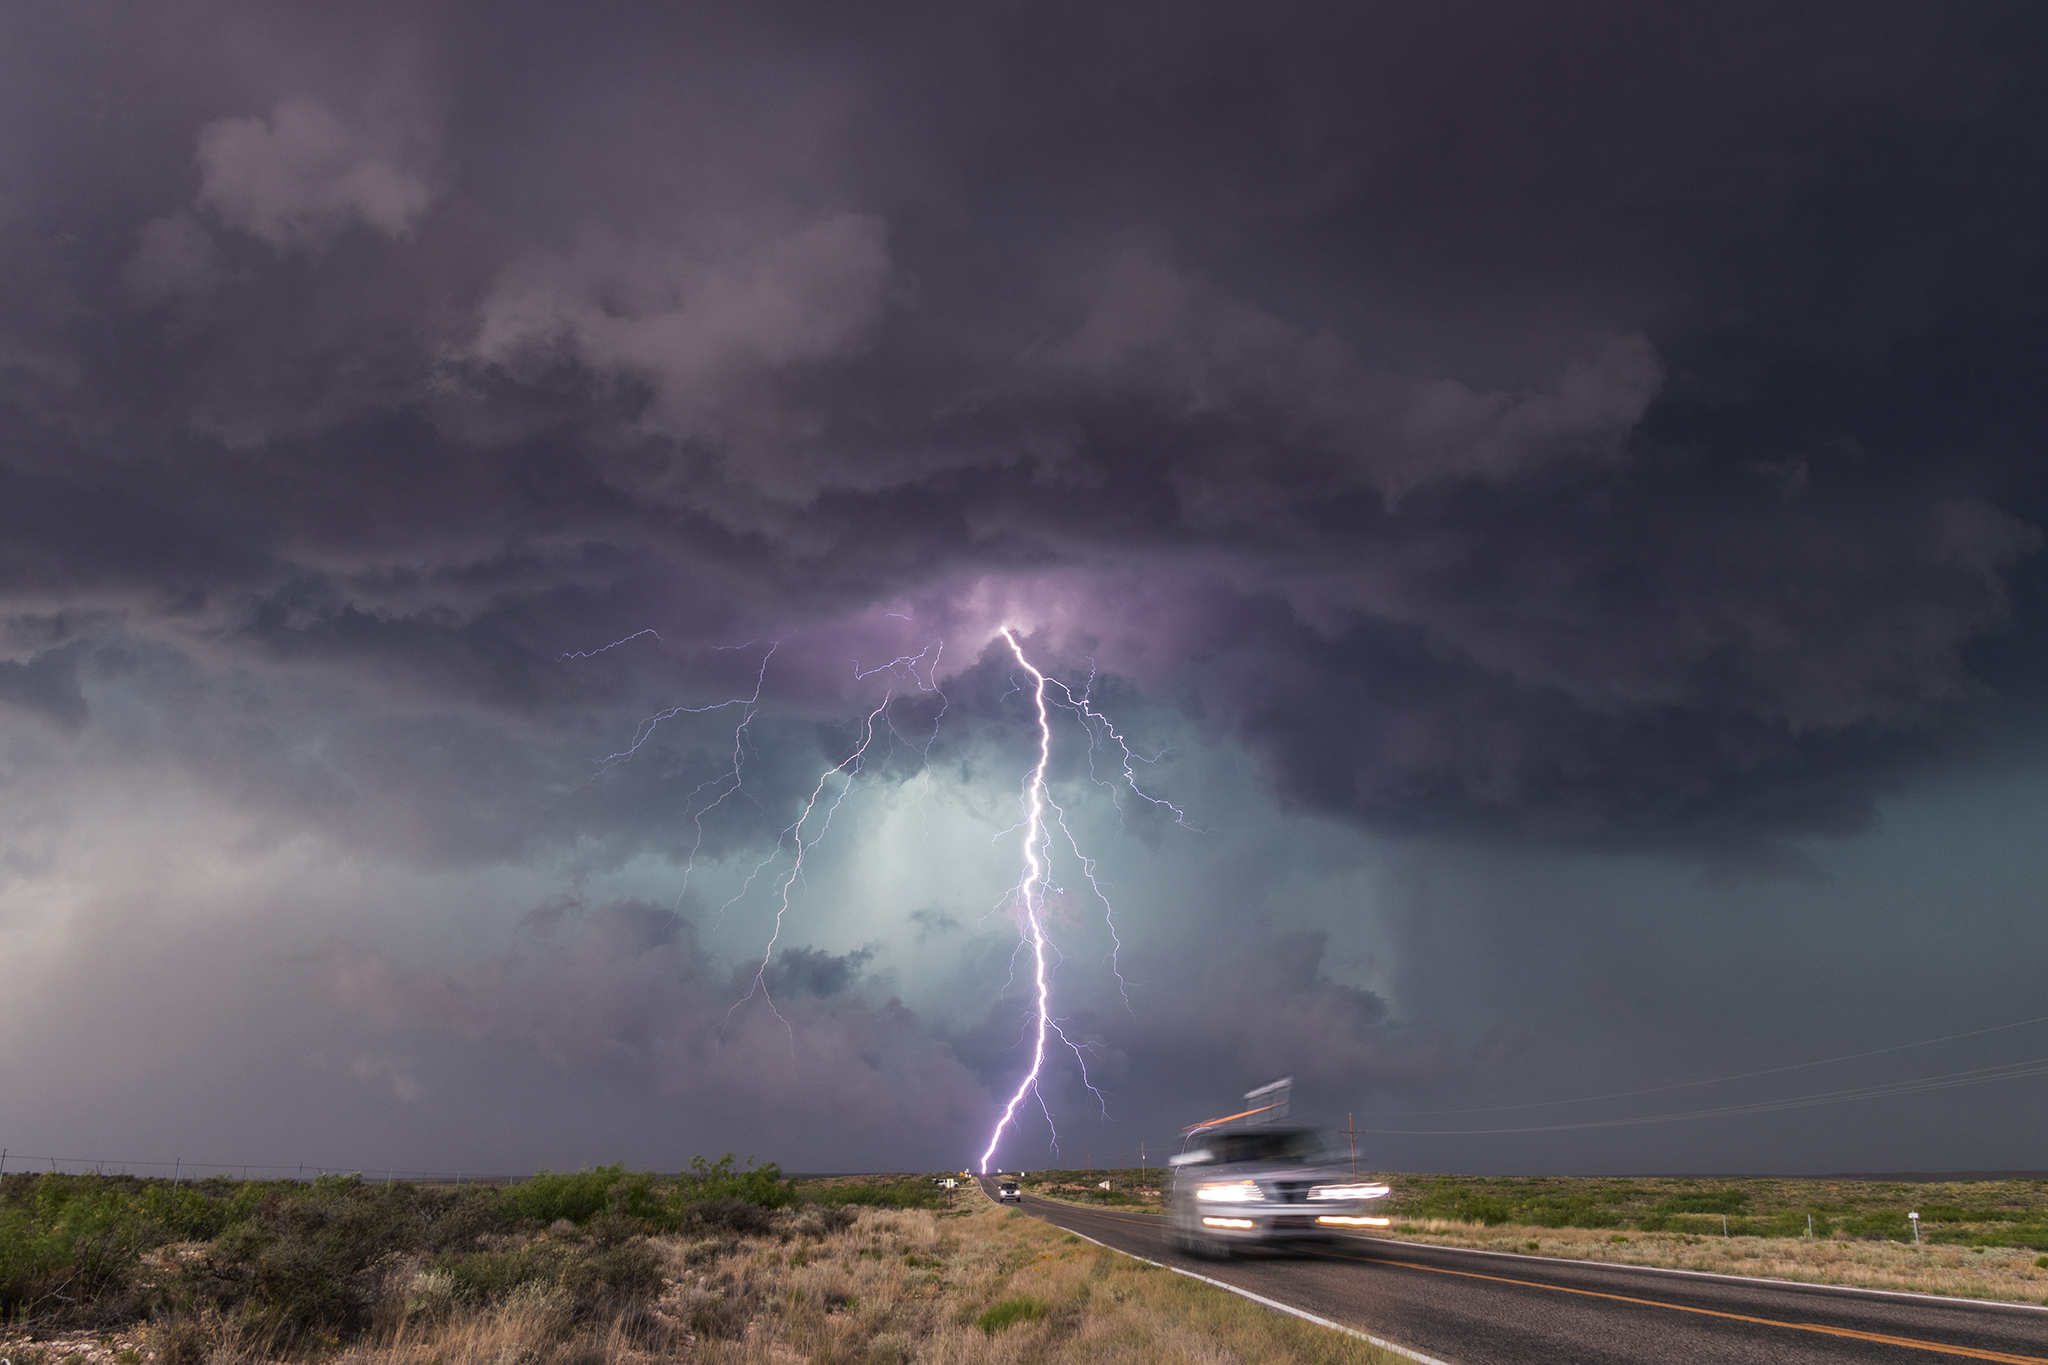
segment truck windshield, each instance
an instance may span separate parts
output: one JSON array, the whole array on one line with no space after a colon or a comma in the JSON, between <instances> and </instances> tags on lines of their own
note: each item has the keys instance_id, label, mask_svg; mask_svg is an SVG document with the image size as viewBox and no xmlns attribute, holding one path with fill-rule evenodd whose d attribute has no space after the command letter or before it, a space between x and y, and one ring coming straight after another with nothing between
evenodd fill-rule
<instances>
[{"instance_id":1,"label":"truck windshield","mask_svg":"<svg viewBox=\"0 0 2048 1365\"><path fill-rule=\"evenodd\" d=\"M1323 1143L1313 1130L1293 1130L1253 1131L1215 1135L1202 1142L1220 1163L1256 1162L1302 1162L1315 1160L1323 1155Z\"/></svg>"}]
</instances>

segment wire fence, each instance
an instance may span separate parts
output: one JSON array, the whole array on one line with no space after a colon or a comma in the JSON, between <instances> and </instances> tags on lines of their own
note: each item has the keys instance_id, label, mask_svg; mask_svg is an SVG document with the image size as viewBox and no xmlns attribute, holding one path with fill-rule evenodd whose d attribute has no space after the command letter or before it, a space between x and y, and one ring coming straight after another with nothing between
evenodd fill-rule
<instances>
[{"instance_id":1,"label":"wire fence","mask_svg":"<svg viewBox=\"0 0 2048 1365\"><path fill-rule=\"evenodd\" d=\"M220 1177L242 1180L289 1181L306 1182L334 1175L360 1176L363 1180L391 1182L403 1176L410 1183L511 1185L530 1178L532 1174L510 1175L452 1169L413 1169L349 1163L228 1163L195 1161L182 1158L146 1160L27 1154L0 1148L0 1179L9 1175L54 1174L130 1175L178 1182Z\"/></svg>"}]
</instances>

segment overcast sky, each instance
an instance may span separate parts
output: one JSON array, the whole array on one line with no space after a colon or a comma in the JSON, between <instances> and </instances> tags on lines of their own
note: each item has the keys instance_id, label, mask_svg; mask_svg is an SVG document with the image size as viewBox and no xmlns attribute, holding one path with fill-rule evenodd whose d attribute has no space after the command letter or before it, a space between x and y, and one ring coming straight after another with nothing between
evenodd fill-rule
<instances>
[{"instance_id":1,"label":"overcast sky","mask_svg":"<svg viewBox=\"0 0 2048 1365\"><path fill-rule=\"evenodd\" d=\"M1030 1064L1035 1006L1019 934L1026 780L1039 753L1032 680L998 630L1093 713L1053 708L1048 792L1067 814L1034 905L1053 946L1054 1047L995 1164L1149 1163L1252 1086L1291 1072L1301 1114L1362 1129L1375 1166L1484 1173L2047 1168L2048 988L2048 13L2035 4L1046 4L128 5L85 1L0 16L0 1143L35 1158L512 1172L618 1160L667 1170L730 1149L799 1170L955 1168L977 1157Z\"/></svg>"}]
</instances>

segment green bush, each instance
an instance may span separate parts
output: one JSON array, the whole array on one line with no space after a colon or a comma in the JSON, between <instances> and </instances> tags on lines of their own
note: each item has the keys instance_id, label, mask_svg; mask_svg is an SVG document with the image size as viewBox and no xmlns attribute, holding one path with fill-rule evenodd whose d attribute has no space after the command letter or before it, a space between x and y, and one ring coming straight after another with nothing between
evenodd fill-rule
<instances>
[{"instance_id":1,"label":"green bush","mask_svg":"<svg viewBox=\"0 0 2048 1365\"><path fill-rule=\"evenodd\" d=\"M1912 1234L1910 1222L1903 1211L1885 1210L1869 1212L1840 1221L1840 1228L1854 1238L1866 1240L1909 1239Z\"/></svg>"},{"instance_id":2,"label":"green bush","mask_svg":"<svg viewBox=\"0 0 2048 1365\"><path fill-rule=\"evenodd\" d=\"M572 1173L557 1173L543 1169L511 1190L511 1203L521 1218L545 1225L564 1218L579 1225L610 1205L610 1190L625 1179L624 1165L613 1165Z\"/></svg>"},{"instance_id":3,"label":"green bush","mask_svg":"<svg viewBox=\"0 0 2048 1365\"><path fill-rule=\"evenodd\" d=\"M1621 1220L1618 1215L1599 1205L1590 1197L1572 1198L1540 1198L1529 1201L1518 1208L1516 1220L1530 1225L1551 1228L1575 1227L1593 1229L1618 1226Z\"/></svg>"},{"instance_id":4,"label":"green bush","mask_svg":"<svg viewBox=\"0 0 2048 1365\"><path fill-rule=\"evenodd\" d=\"M700 1157L692 1157L689 1175L677 1177L677 1190L690 1202L711 1199L736 1199L770 1209L779 1209L795 1201L797 1195L793 1181L784 1178L778 1165L772 1162L756 1167L750 1158L745 1170L735 1170L733 1153L729 1152L713 1164Z\"/></svg>"},{"instance_id":5,"label":"green bush","mask_svg":"<svg viewBox=\"0 0 2048 1365\"><path fill-rule=\"evenodd\" d=\"M574 1173L544 1172L509 1189L473 1186L452 1191L337 1174L312 1181L164 1181L137 1177L15 1173L0 1179L0 1320L29 1325L101 1326L153 1316L185 1355L199 1350L203 1333L186 1328L203 1317L240 1323L267 1352L289 1355L309 1341L365 1329L388 1292L390 1269L399 1255L424 1257L444 1289L441 1301L489 1302L535 1282L565 1290L578 1313L628 1308L660 1287L660 1258L639 1234L693 1228L713 1233L720 1247L735 1246L734 1233L770 1231L773 1213L796 1200L796 1189L773 1164L737 1170L730 1154L713 1163L697 1157L686 1174L666 1178L613 1165ZM516 1242L505 1234L533 1233L564 1219L584 1229L581 1235ZM802 1230L823 1237L852 1218L827 1209L807 1218ZM145 1255L174 1242L190 1247L148 1275L139 1274Z\"/></svg>"},{"instance_id":6,"label":"green bush","mask_svg":"<svg viewBox=\"0 0 2048 1365\"><path fill-rule=\"evenodd\" d=\"M1731 1215L1741 1212L1749 1197L1746 1192L1739 1190L1718 1190L1682 1194L1662 1201L1653 1211L1668 1214L1700 1214Z\"/></svg>"},{"instance_id":7,"label":"green bush","mask_svg":"<svg viewBox=\"0 0 2048 1365\"><path fill-rule=\"evenodd\" d=\"M1048 1311L1046 1300L1030 1297L1018 1297L1005 1300L984 1311L974 1319L974 1326L991 1336L1019 1322L1039 1320L1045 1317Z\"/></svg>"},{"instance_id":8,"label":"green bush","mask_svg":"<svg viewBox=\"0 0 2048 1365\"><path fill-rule=\"evenodd\" d=\"M1450 1202L1448 1216L1463 1221L1494 1225L1504 1224L1512 1221L1512 1212L1505 1202L1494 1196L1482 1195L1464 1195Z\"/></svg>"},{"instance_id":9,"label":"green bush","mask_svg":"<svg viewBox=\"0 0 2048 1365\"><path fill-rule=\"evenodd\" d=\"M558 1243L540 1242L514 1249L445 1255L433 1261L434 1270L449 1277L454 1297L460 1302L476 1305L500 1302L524 1286L554 1282L562 1276L567 1254Z\"/></svg>"},{"instance_id":10,"label":"green bush","mask_svg":"<svg viewBox=\"0 0 2048 1365\"><path fill-rule=\"evenodd\" d=\"M811 1202L827 1207L855 1205L897 1209L942 1209L948 1205L948 1193L925 1178L912 1178L892 1182L843 1185L809 1191L806 1196Z\"/></svg>"},{"instance_id":11,"label":"green bush","mask_svg":"<svg viewBox=\"0 0 2048 1365\"><path fill-rule=\"evenodd\" d=\"M163 1228L131 1190L103 1187L94 1176L30 1175L9 1178L0 1205L0 1317L29 1320L89 1304L100 1311L68 1314L96 1321L126 1313L125 1294L142 1251L165 1240Z\"/></svg>"}]
</instances>

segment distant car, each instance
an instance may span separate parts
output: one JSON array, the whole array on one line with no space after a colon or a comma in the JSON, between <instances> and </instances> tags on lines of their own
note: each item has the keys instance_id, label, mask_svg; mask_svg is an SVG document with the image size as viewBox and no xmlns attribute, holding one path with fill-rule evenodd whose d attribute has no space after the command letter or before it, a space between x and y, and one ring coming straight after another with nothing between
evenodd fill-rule
<instances>
[{"instance_id":1,"label":"distant car","mask_svg":"<svg viewBox=\"0 0 2048 1365\"><path fill-rule=\"evenodd\" d=\"M1389 1225L1390 1219L1370 1214L1373 1202L1391 1194L1388 1185L1354 1177L1349 1168L1332 1159L1314 1129L1288 1127L1265 1127L1197 1134L1184 1152L1169 1159L1174 1168L1168 1198L1168 1235L1175 1244L1198 1255L1220 1258L1245 1245L1280 1245L1326 1239L1345 1231Z\"/></svg>"},{"instance_id":2,"label":"distant car","mask_svg":"<svg viewBox=\"0 0 2048 1365\"><path fill-rule=\"evenodd\" d=\"M998 1193L998 1202L1014 1202L1021 1203L1022 1194L1018 1182L1006 1180L1000 1183Z\"/></svg>"}]
</instances>

